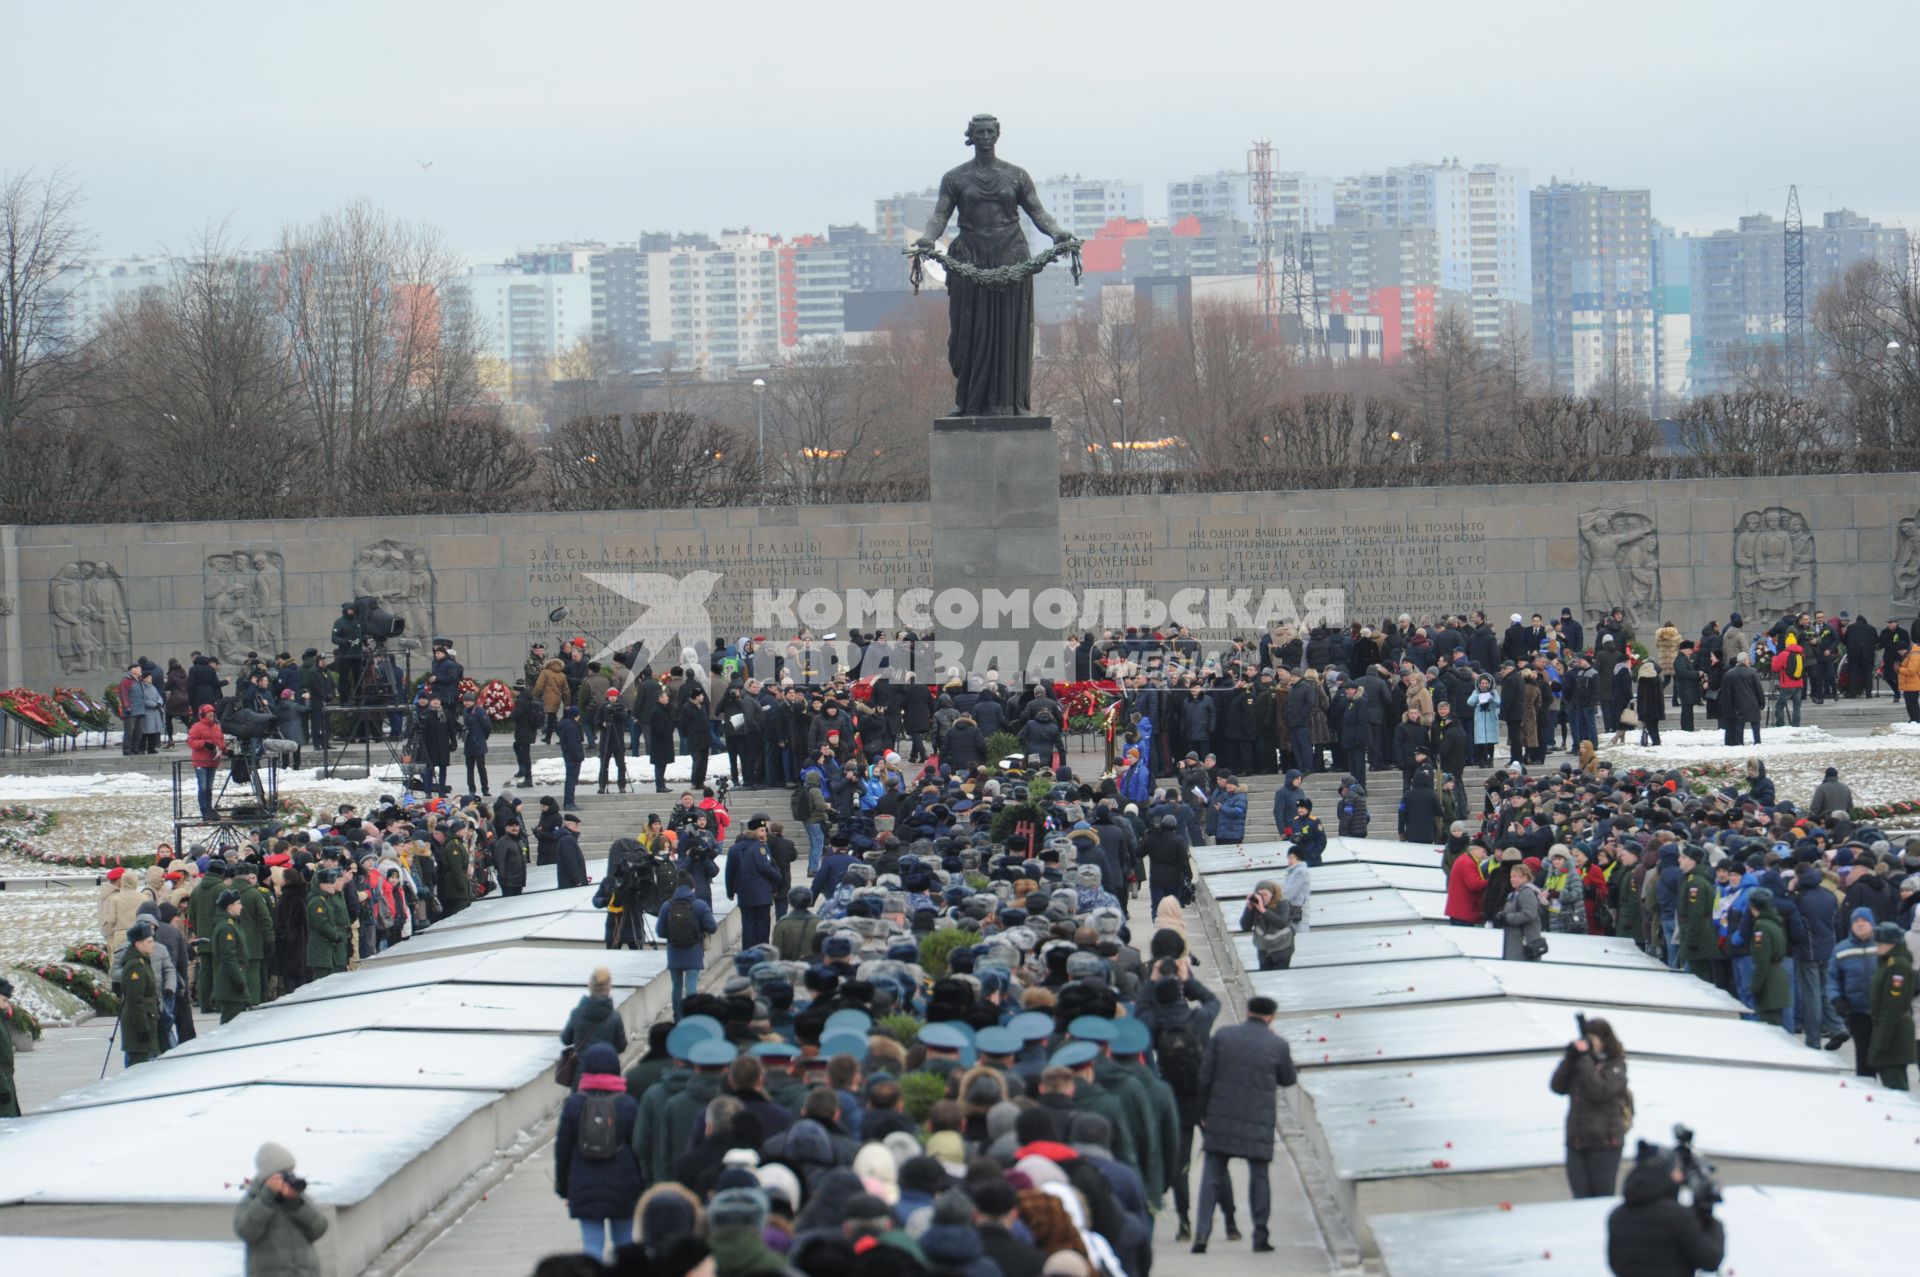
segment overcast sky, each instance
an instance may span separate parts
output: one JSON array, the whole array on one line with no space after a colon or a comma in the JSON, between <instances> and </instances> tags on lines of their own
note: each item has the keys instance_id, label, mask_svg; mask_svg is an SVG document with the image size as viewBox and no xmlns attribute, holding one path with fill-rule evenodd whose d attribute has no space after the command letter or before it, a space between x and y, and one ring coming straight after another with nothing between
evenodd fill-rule
<instances>
[{"instance_id":1,"label":"overcast sky","mask_svg":"<svg viewBox=\"0 0 1920 1277\"><path fill-rule=\"evenodd\" d=\"M1172 3L909 5L850 0L709 3L342 0L293 5L194 0L166 3L0 0L6 14L0 170L65 165L82 182L98 251L118 256L180 245L211 219L249 247L269 245L278 227L363 194L394 212L438 223L454 246L479 260L565 238L628 239L645 229L710 230L744 225L789 234L871 217L874 195L926 186L963 157L962 126L979 109L1002 117L1002 153L1038 176L1070 171L1143 182L1150 214L1163 213L1165 181L1243 164L1252 139L1272 138L1278 167L1335 175L1446 156L1525 165L1536 185L1551 176L1652 188L1655 216L1687 231L1729 226L1744 211L1782 212L1788 182L1798 182L1809 219L1842 203L1883 220L1920 226L1913 54L1920 45L1920 5L1910 0L1844 0L1819 8L1768 0L1624 0L1578 5L1551 0Z\"/></svg>"}]
</instances>

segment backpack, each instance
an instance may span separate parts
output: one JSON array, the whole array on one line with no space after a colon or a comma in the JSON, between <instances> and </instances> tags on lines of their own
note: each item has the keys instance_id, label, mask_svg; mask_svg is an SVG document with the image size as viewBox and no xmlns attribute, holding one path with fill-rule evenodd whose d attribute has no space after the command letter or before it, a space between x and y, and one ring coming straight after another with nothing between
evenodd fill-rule
<instances>
[{"instance_id":1,"label":"backpack","mask_svg":"<svg viewBox=\"0 0 1920 1277\"><path fill-rule=\"evenodd\" d=\"M1182 1025L1163 1028L1155 1033L1153 1041L1154 1055L1162 1079L1166 1082L1177 1098L1190 1099L1199 1095L1203 1048L1192 1027Z\"/></svg>"},{"instance_id":2,"label":"backpack","mask_svg":"<svg viewBox=\"0 0 1920 1277\"><path fill-rule=\"evenodd\" d=\"M692 897L677 897L668 904L666 915L666 937L670 946L683 949L699 946L702 940L702 929Z\"/></svg>"},{"instance_id":3,"label":"backpack","mask_svg":"<svg viewBox=\"0 0 1920 1277\"><path fill-rule=\"evenodd\" d=\"M792 791L790 799L790 811L793 818L804 824L808 819L810 806L807 788L808 782L804 780Z\"/></svg>"},{"instance_id":4,"label":"backpack","mask_svg":"<svg viewBox=\"0 0 1920 1277\"><path fill-rule=\"evenodd\" d=\"M579 1118L579 1133L576 1145L576 1154L585 1160L592 1162L612 1161L621 1145L617 1131L617 1105L620 1094L607 1092L593 1092L585 1096Z\"/></svg>"}]
</instances>

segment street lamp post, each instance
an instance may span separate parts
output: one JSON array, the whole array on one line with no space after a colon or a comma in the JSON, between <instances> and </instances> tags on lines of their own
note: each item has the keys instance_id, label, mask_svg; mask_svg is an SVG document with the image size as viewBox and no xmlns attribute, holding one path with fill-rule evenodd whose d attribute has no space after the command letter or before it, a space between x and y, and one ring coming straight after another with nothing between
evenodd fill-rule
<instances>
[{"instance_id":1,"label":"street lamp post","mask_svg":"<svg viewBox=\"0 0 1920 1277\"><path fill-rule=\"evenodd\" d=\"M765 470L764 403L764 396L768 383L762 378L756 377L751 384L756 404L757 430L757 443L759 460L764 482Z\"/></svg>"},{"instance_id":2,"label":"street lamp post","mask_svg":"<svg viewBox=\"0 0 1920 1277\"><path fill-rule=\"evenodd\" d=\"M1120 459L1123 464L1128 452L1123 400L1116 396L1110 401L1117 415L1121 458Z\"/></svg>"}]
</instances>

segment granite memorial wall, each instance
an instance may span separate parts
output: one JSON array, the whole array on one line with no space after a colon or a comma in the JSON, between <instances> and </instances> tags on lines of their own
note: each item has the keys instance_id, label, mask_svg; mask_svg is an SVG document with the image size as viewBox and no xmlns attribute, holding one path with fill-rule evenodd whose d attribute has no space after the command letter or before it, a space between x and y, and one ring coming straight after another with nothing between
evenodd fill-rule
<instances>
[{"instance_id":1,"label":"granite memorial wall","mask_svg":"<svg viewBox=\"0 0 1920 1277\"><path fill-rule=\"evenodd\" d=\"M882 590L932 586L931 518L923 504L0 528L0 686L102 685L133 657L322 648L341 603L356 595L375 595L417 635L451 637L471 674L515 674L530 641L573 632L611 641L646 607L594 578L616 575L692 588L691 595L656 586L655 609L670 613L679 597L702 598L716 633L751 632L756 592ZM1344 590L1346 615L1359 620L1483 607L1496 616L1571 608L1588 620L1617 603L1647 635L1667 618L1689 633L1735 609L1761 617L1795 605L1911 618L1920 608L1920 474L1603 484L1421 488L1069 499L1061 505L1061 565L1072 590L1138 590L1161 600L1184 588ZM560 605L571 613L558 627L546 619Z\"/></svg>"}]
</instances>

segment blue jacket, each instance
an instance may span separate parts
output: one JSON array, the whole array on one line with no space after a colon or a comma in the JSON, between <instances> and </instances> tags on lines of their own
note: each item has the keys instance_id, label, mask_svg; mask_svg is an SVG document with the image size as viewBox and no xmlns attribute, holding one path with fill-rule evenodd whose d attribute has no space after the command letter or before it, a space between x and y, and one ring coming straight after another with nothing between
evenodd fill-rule
<instances>
[{"instance_id":1,"label":"blue jacket","mask_svg":"<svg viewBox=\"0 0 1920 1277\"><path fill-rule=\"evenodd\" d=\"M1658 871L1656 897L1659 910L1663 915L1677 913L1680 907L1681 894L1685 884L1685 876L1678 864L1678 848L1670 844L1661 850Z\"/></svg>"},{"instance_id":2,"label":"blue jacket","mask_svg":"<svg viewBox=\"0 0 1920 1277\"><path fill-rule=\"evenodd\" d=\"M729 898L735 898L743 908L771 906L780 884L780 875L771 863L763 844L750 837L741 837L729 850L725 871L725 885Z\"/></svg>"},{"instance_id":3,"label":"blue jacket","mask_svg":"<svg viewBox=\"0 0 1920 1277\"><path fill-rule=\"evenodd\" d=\"M1829 1000L1841 1013L1865 1016L1870 1013L1872 989L1878 955L1874 941L1857 941L1849 931L1836 945L1827 975L1827 995ZM1863 917L1871 924L1875 920L1872 911L1863 907L1852 911L1848 922Z\"/></svg>"},{"instance_id":4,"label":"blue jacket","mask_svg":"<svg viewBox=\"0 0 1920 1277\"><path fill-rule=\"evenodd\" d=\"M1759 885L1766 887L1774 894L1776 910L1787 932L1789 945L1789 956L1797 962L1809 958L1809 940L1807 923L1798 906L1798 899L1787 892L1784 879L1777 870L1765 870L1759 876Z\"/></svg>"},{"instance_id":5,"label":"blue jacket","mask_svg":"<svg viewBox=\"0 0 1920 1277\"><path fill-rule=\"evenodd\" d=\"M824 857L810 887L816 899L826 899L834 892L845 869L856 862L856 857L846 851L834 851Z\"/></svg>"},{"instance_id":6,"label":"blue jacket","mask_svg":"<svg viewBox=\"0 0 1920 1277\"><path fill-rule=\"evenodd\" d=\"M1286 837L1288 829L1297 819L1297 803L1307 795L1297 779L1297 773L1290 772L1281 787L1276 790L1273 805L1273 812L1276 828L1282 837Z\"/></svg>"},{"instance_id":7,"label":"blue jacket","mask_svg":"<svg viewBox=\"0 0 1920 1277\"><path fill-rule=\"evenodd\" d=\"M451 655L433 661L431 681L432 693L441 700L443 707L459 704L457 700L459 684L464 674L463 667Z\"/></svg>"},{"instance_id":8,"label":"blue jacket","mask_svg":"<svg viewBox=\"0 0 1920 1277\"><path fill-rule=\"evenodd\" d=\"M610 1044L596 1041L581 1054L581 1075L602 1075L622 1083L616 1092L576 1091L563 1103L554 1145L556 1192L567 1200L570 1218L595 1220L631 1218L642 1191L641 1173L630 1142L639 1104L625 1090L618 1055ZM614 1094L617 1143L612 1159L594 1162L577 1154L581 1114L591 1093Z\"/></svg>"},{"instance_id":9,"label":"blue jacket","mask_svg":"<svg viewBox=\"0 0 1920 1277\"><path fill-rule=\"evenodd\" d=\"M466 712L463 725L464 729L463 752L468 757L475 758L484 757L488 751L488 742L492 728L491 719L486 710L476 705Z\"/></svg>"},{"instance_id":10,"label":"blue jacket","mask_svg":"<svg viewBox=\"0 0 1920 1277\"><path fill-rule=\"evenodd\" d=\"M1247 798L1245 792L1235 792L1219 798L1215 834L1221 842L1236 842L1244 838L1247 812Z\"/></svg>"},{"instance_id":11,"label":"blue jacket","mask_svg":"<svg viewBox=\"0 0 1920 1277\"><path fill-rule=\"evenodd\" d=\"M563 759L578 763L584 760L585 754L582 728L577 718L569 717L563 719L557 729L557 734Z\"/></svg>"},{"instance_id":12,"label":"blue jacket","mask_svg":"<svg viewBox=\"0 0 1920 1277\"><path fill-rule=\"evenodd\" d=\"M1822 886L1823 876L1819 868L1809 865L1801 868L1796 876L1797 890L1794 897L1798 909L1807 926L1810 958L1815 963L1830 962L1835 950L1839 925L1840 903L1833 893Z\"/></svg>"},{"instance_id":13,"label":"blue jacket","mask_svg":"<svg viewBox=\"0 0 1920 1277\"><path fill-rule=\"evenodd\" d=\"M684 948L676 947L667 942L667 915L674 899L691 898L704 935L716 933L718 925L711 908L688 887L682 886L676 889L672 898L662 906L655 925L656 932L666 949L668 971L701 970L704 966L704 943Z\"/></svg>"}]
</instances>

